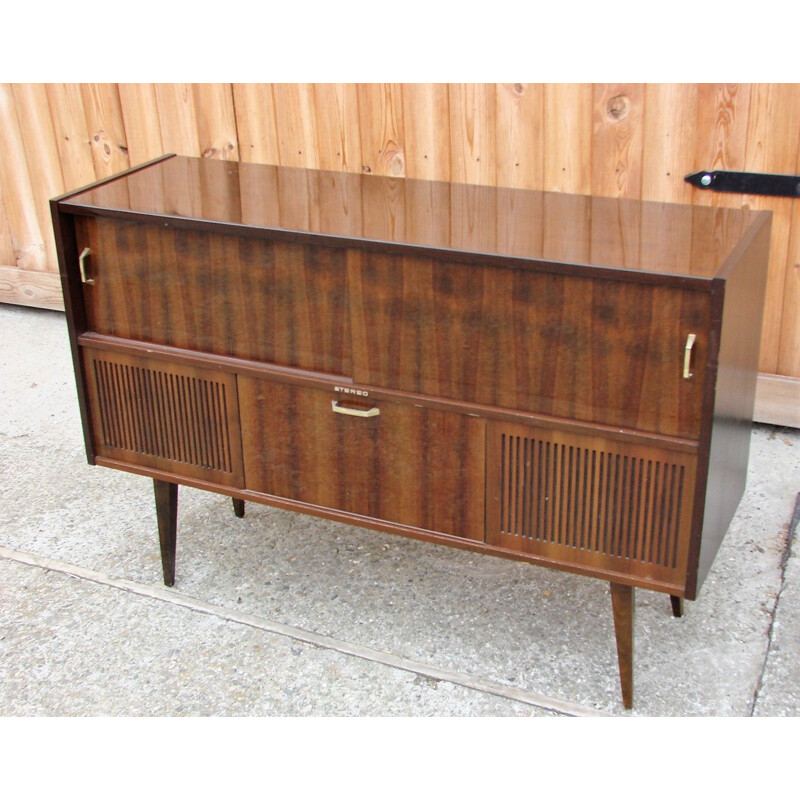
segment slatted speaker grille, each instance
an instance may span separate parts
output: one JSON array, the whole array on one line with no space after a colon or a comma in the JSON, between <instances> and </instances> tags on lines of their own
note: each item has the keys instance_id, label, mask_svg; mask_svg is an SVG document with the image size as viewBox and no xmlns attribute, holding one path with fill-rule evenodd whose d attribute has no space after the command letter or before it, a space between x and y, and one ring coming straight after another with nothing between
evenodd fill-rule
<instances>
[{"instance_id":1,"label":"slatted speaker grille","mask_svg":"<svg viewBox=\"0 0 800 800\"><path fill-rule=\"evenodd\" d=\"M225 473L232 473L231 445L227 423L227 405L226 386L221 382L133 364L95 359L93 363L99 409L100 425L104 444L108 447Z\"/></svg>"},{"instance_id":2,"label":"slatted speaker grille","mask_svg":"<svg viewBox=\"0 0 800 800\"><path fill-rule=\"evenodd\" d=\"M662 460L609 449L584 447L572 442L561 442L502 433L500 444L500 465L501 473L499 507L501 535L520 537L534 543L553 545L674 569L678 566L680 535L687 497L687 466L679 461Z\"/></svg>"}]
</instances>

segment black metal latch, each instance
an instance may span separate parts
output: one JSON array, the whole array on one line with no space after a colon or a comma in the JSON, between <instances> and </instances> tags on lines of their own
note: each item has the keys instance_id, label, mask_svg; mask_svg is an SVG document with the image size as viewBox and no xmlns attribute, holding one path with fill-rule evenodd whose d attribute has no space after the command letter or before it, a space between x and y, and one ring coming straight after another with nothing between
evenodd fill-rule
<instances>
[{"instance_id":1,"label":"black metal latch","mask_svg":"<svg viewBox=\"0 0 800 800\"><path fill-rule=\"evenodd\" d=\"M800 175L782 175L727 171L701 171L684 177L685 181L699 188L722 192L789 197L800 197Z\"/></svg>"}]
</instances>

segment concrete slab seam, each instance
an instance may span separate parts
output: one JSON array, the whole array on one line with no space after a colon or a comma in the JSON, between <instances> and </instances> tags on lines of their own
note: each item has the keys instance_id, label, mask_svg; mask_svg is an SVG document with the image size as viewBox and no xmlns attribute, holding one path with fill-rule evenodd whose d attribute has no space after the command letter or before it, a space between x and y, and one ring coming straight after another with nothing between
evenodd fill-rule
<instances>
[{"instance_id":1,"label":"concrete slab seam","mask_svg":"<svg viewBox=\"0 0 800 800\"><path fill-rule=\"evenodd\" d=\"M770 622L767 634L767 645L758 683L754 692L749 715L753 716L757 707L760 693L762 689L768 659L773 647L774 626L782 595L785 584L786 572L789 560L791 556L798 526L800 522L800 493L798 493L792 518L789 524L785 548L780 561L780 584L770 616Z\"/></svg>"},{"instance_id":2,"label":"concrete slab seam","mask_svg":"<svg viewBox=\"0 0 800 800\"><path fill-rule=\"evenodd\" d=\"M185 595L172 588L145 585L49 558L0 546L0 558L59 573L80 580L88 581L205 614L326 649L439 681L444 681L473 690L529 705L564 716L583 717L608 717L613 715L590 707L541 695L530 690L520 689L475 676L426 664L362 645L356 644L250 614L239 612Z\"/></svg>"}]
</instances>

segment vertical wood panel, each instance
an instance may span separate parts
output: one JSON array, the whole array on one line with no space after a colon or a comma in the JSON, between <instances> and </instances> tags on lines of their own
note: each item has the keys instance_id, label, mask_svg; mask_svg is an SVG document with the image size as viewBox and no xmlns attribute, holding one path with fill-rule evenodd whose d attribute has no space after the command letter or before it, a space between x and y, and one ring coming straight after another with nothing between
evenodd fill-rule
<instances>
[{"instance_id":1,"label":"vertical wood panel","mask_svg":"<svg viewBox=\"0 0 800 800\"><path fill-rule=\"evenodd\" d=\"M197 84L192 87L200 153L203 157L239 161L239 151L232 91L229 84Z\"/></svg>"},{"instance_id":2,"label":"vertical wood panel","mask_svg":"<svg viewBox=\"0 0 800 800\"><path fill-rule=\"evenodd\" d=\"M752 86L745 166L746 171L795 174L800 149L798 145L800 126L800 90L796 84L763 84ZM797 201L787 198L774 198L749 195L742 198L744 204L752 208L773 210L773 216L769 269L766 294L760 365L761 370L768 373L791 374L800 378L800 372L780 373L779 361L781 340L785 335L796 336L800 327L800 314L797 306L789 310L789 317L784 317L784 291L788 276L794 268L789 251L789 242L792 235L792 210Z\"/></svg>"},{"instance_id":3,"label":"vertical wood panel","mask_svg":"<svg viewBox=\"0 0 800 800\"><path fill-rule=\"evenodd\" d=\"M783 319L786 321L782 327L780 335L777 370L780 374L800 376L800 326L797 322L798 312L800 308L800 202L794 200L785 281L783 295ZM800 174L800 155L795 170L795 174ZM791 320L796 320L794 325L786 324Z\"/></svg>"},{"instance_id":4,"label":"vertical wood panel","mask_svg":"<svg viewBox=\"0 0 800 800\"><path fill-rule=\"evenodd\" d=\"M0 183L9 227L11 232L15 257L12 265L25 270L53 270L54 262L48 261L42 228L37 212L37 202L43 200L37 194L32 182L21 130L17 114L17 106L12 86L8 84L0 84L0 141L2 145L2 156L0 160Z\"/></svg>"},{"instance_id":5,"label":"vertical wood panel","mask_svg":"<svg viewBox=\"0 0 800 800\"><path fill-rule=\"evenodd\" d=\"M81 87L86 124L90 137L90 144L97 177L105 177L113 175L128 168L130 164L125 127L120 98L119 90L116 84L85 84Z\"/></svg>"},{"instance_id":6,"label":"vertical wood panel","mask_svg":"<svg viewBox=\"0 0 800 800\"><path fill-rule=\"evenodd\" d=\"M162 155L166 150L162 141L155 87L151 84L119 84L120 101L126 135L130 165L137 165Z\"/></svg>"},{"instance_id":7,"label":"vertical wood panel","mask_svg":"<svg viewBox=\"0 0 800 800\"><path fill-rule=\"evenodd\" d=\"M13 89L17 112L35 204L35 210L39 223L44 248L45 268L57 260L48 199L64 192L64 184L59 155L45 84L17 84Z\"/></svg>"},{"instance_id":8,"label":"vertical wood panel","mask_svg":"<svg viewBox=\"0 0 800 800\"><path fill-rule=\"evenodd\" d=\"M3 188L0 182L0 266L9 266L15 263L16 259L15 255L11 230L8 222L3 195Z\"/></svg>"},{"instance_id":9,"label":"vertical wood panel","mask_svg":"<svg viewBox=\"0 0 800 800\"><path fill-rule=\"evenodd\" d=\"M644 87L640 84L603 84L593 87L593 130L591 154L591 194L613 197L640 198L642 189L642 175L643 143L642 130L644 106Z\"/></svg>"},{"instance_id":10,"label":"vertical wood panel","mask_svg":"<svg viewBox=\"0 0 800 800\"><path fill-rule=\"evenodd\" d=\"M496 89L496 138L497 158L496 185L518 188L541 189L544 179L544 93L542 85L528 84L501 84Z\"/></svg>"},{"instance_id":11,"label":"vertical wood panel","mask_svg":"<svg viewBox=\"0 0 800 800\"><path fill-rule=\"evenodd\" d=\"M402 87L403 118L405 138L406 176L410 178L445 181L451 180L449 91L447 84L407 84Z\"/></svg>"},{"instance_id":12,"label":"vertical wood panel","mask_svg":"<svg viewBox=\"0 0 800 800\"><path fill-rule=\"evenodd\" d=\"M496 105L494 85L484 84L475 85L455 84L449 86L451 169L451 181L489 185L496 184Z\"/></svg>"},{"instance_id":13,"label":"vertical wood panel","mask_svg":"<svg viewBox=\"0 0 800 800\"><path fill-rule=\"evenodd\" d=\"M274 99L271 84L233 84L233 99L239 139L239 153L241 161L267 164L280 164Z\"/></svg>"},{"instance_id":14,"label":"vertical wood panel","mask_svg":"<svg viewBox=\"0 0 800 800\"><path fill-rule=\"evenodd\" d=\"M78 187L93 182L96 176L81 88L80 84L48 84L46 89L58 150L64 185L71 187Z\"/></svg>"},{"instance_id":15,"label":"vertical wood panel","mask_svg":"<svg viewBox=\"0 0 800 800\"><path fill-rule=\"evenodd\" d=\"M166 151L188 156L199 156L201 152L197 118L195 110L194 95L191 84L158 84L154 86L162 144Z\"/></svg>"},{"instance_id":16,"label":"vertical wood panel","mask_svg":"<svg viewBox=\"0 0 800 800\"><path fill-rule=\"evenodd\" d=\"M643 148L643 168L642 199L666 202L689 203L693 201L693 188L683 180L685 174L704 168L703 164L698 164L694 139L697 120L697 86L693 84L648 84L645 91L645 117Z\"/></svg>"},{"instance_id":17,"label":"vertical wood panel","mask_svg":"<svg viewBox=\"0 0 800 800\"><path fill-rule=\"evenodd\" d=\"M272 87L278 144L279 163L283 166L292 166L310 168L317 168L318 164L316 141L316 117L314 103L313 87L308 84L276 84Z\"/></svg>"},{"instance_id":18,"label":"vertical wood panel","mask_svg":"<svg viewBox=\"0 0 800 800\"><path fill-rule=\"evenodd\" d=\"M695 163L708 170L741 170L745 160L749 116L750 86L731 84L701 84L698 88L698 119L692 135L696 148ZM697 205L716 205L733 207L742 206L742 196L709 192L693 192L692 202Z\"/></svg>"},{"instance_id":19,"label":"vertical wood panel","mask_svg":"<svg viewBox=\"0 0 800 800\"><path fill-rule=\"evenodd\" d=\"M317 135L318 165L320 169L353 172L360 172L362 167L360 138L358 134L358 96L357 89L353 84L314 84L315 117L317 122Z\"/></svg>"},{"instance_id":20,"label":"vertical wood panel","mask_svg":"<svg viewBox=\"0 0 800 800\"><path fill-rule=\"evenodd\" d=\"M591 190L592 106L592 86L588 84L547 84L544 92L545 136L544 190L551 191L589 194Z\"/></svg>"},{"instance_id":21,"label":"vertical wood panel","mask_svg":"<svg viewBox=\"0 0 800 800\"><path fill-rule=\"evenodd\" d=\"M403 116L401 88L397 85L387 84L360 84L358 88L359 118L362 159L364 163L363 168L365 172L395 177L405 177L406 173L404 145Z\"/></svg>"},{"instance_id":22,"label":"vertical wood panel","mask_svg":"<svg viewBox=\"0 0 800 800\"><path fill-rule=\"evenodd\" d=\"M478 85L451 85L449 89L451 122L450 126L451 170L452 180L469 184L495 185L496 181L496 102L494 85L482 84ZM478 216L491 217L497 213L497 197L493 198L487 193L475 193L468 187L460 187L451 191L451 239L476 248L495 246L497 231L478 226L474 223ZM484 205L480 208L476 206L479 202ZM494 208L488 206L494 201Z\"/></svg>"},{"instance_id":23,"label":"vertical wood panel","mask_svg":"<svg viewBox=\"0 0 800 800\"><path fill-rule=\"evenodd\" d=\"M14 246L15 260L13 265L25 270L46 270L50 264L55 263L44 241L48 229L43 226L39 207L47 198L46 190L35 182L35 176L42 173L40 169L33 170L28 162L28 153L24 143L27 131L19 118L20 104L11 84L1 84L0 89L0 136L3 142L3 152L0 158L0 179L8 222Z\"/></svg>"},{"instance_id":24,"label":"vertical wood panel","mask_svg":"<svg viewBox=\"0 0 800 800\"><path fill-rule=\"evenodd\" d=\"M25 84L14 85L14 99L17 109L17 115L28 164L28 171L36 200L36 209L43 231L49 231L51 225L50 212L47 200L51 197L64 191L64 181L55 130L53 126L53 117L47 97L47 90L44 84Z\"/></svg>"}]
</instances>

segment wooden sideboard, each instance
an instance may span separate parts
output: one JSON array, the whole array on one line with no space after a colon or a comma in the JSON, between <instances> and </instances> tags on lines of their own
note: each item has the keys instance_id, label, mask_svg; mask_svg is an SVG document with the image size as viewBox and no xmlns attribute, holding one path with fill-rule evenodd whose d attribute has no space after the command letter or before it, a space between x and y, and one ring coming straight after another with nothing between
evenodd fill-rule
<instances>
[{"instance_id":1,"label":"wooden sideboard","mask_svg":"<svg viewBox=\"0 0 800 800\"><path fill-rule=\"evenodd\" d=\"M637 586L667 593L678 616L685 598L694 600L741 498L746 475L771 222L769 213L643 202L167 156L51 201L88 461L153 478L165 583L174 584L178 483L230 495L240 516L248 499L376 529L600 578L610 583L624 706L633 700L633 589Z\"/></svg>"}]
</instances>

